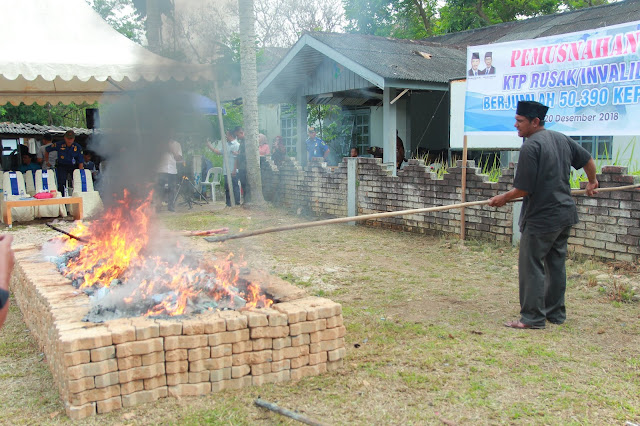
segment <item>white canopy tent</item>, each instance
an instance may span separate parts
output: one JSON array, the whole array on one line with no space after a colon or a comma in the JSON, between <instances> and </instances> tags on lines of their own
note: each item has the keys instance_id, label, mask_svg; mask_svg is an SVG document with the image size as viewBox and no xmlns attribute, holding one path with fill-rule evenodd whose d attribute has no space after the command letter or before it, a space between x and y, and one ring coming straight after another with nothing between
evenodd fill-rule
<instances>
[{"instance_id":1,"label":"white canopy tent","mask_svg":"<svg viewBox=\"0 0 640 426\"><path fill-rule=\"evenodd\" d=\"M0 26L2 33L0 40L0 106L9 103L41 104L62 102L63 104L104 101L125 91L142 88L150 82L171 80L182 81L213 80L213 71L211 66L180 63L152 53L114 30L83 0L1 0L0 5Z\"/></svg>"}]
</instances>

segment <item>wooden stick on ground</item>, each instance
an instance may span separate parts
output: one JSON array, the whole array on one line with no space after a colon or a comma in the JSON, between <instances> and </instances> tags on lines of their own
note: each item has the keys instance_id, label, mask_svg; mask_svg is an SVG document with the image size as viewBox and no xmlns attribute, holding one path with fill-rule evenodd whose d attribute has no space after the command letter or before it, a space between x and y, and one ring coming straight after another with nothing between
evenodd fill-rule
<instances>
[{"instance_id":1,"label":"wooden stick on ground","mask_svg":"<svg viewBox=\"0 0 640 426\"><path fill-rule=\"evenodd\" d=\"M462 203L425 208L415 209L378 213L356 216L338 218L318 221L308 222L278 227L265 228L265 229L221 236L205 237L205 240L209 242L220 242L232 239L244 238L269 233L285 231L298 229L357 221L362 221L390 217L433 212L488 204L490 200L486 200ZM640 187L640 184L605 188L598 188L595 192L608 192L631 189ZM573 196L586 194L586 190L576 190L571 192ZM521 201L521 197L510 201L511 202Z\"/></svg>"},{"instance_id":2,"label":"wooden stick on ground","mask_svg":"<svg viewBox=\"0 0 640 426\"><path fill-rule=\"evenodd\" d=\"M228 232L230 228L223 227L225 228L213 229L209 230L191 231L185 230L180 232L180 235L185 236L205 236L217 234L223 234Z\"/></svg>"},{"instance_id":3,"label":"wooden stick on ground","mask_svg":"<svg viewBox=\"0 0 640 426\"><path fill-rule=\"evenodd\" d=\"M259 398L255 399L255 404L260 407L268 409L277 413L291 418L305 424L316 426L321 426L324 424L309 418L299 413L294 412L280 407L277 404L268 402Z\"/></svg>"},{"instance_id":4,"label":"wooden stick on ground","mask_svg":"<svg viewBox=\"0 0 640 426\"><path fill-rule=\"evenodd\" d=\"M82 238L74 235L48 223L45 223L45 225L54 230L63 234L64 234L70 238L77 240L81 242L86 243L89 241L87 240Z\"/></svg>"}]
</instances>

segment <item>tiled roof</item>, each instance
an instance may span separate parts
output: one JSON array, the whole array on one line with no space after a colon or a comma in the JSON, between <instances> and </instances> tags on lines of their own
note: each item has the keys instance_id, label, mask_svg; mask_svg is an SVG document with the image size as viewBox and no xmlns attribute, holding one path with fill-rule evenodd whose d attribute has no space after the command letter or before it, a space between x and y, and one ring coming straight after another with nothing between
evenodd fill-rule
<instances>
[{"instance_id":1,"label":"tiled roof","mask_svg":"<svg viewBox=\"0 0 640 426\"><path fill-rule=\"evenodd\" d=\"M27 136L42 135L48 132L61 135L68 130L73 130L78 135L88 135L92 134L92 130L84 128L39 125L27 123L18 123L0 122L0 134L23 135Z\"/></svg>"}]
</instances>

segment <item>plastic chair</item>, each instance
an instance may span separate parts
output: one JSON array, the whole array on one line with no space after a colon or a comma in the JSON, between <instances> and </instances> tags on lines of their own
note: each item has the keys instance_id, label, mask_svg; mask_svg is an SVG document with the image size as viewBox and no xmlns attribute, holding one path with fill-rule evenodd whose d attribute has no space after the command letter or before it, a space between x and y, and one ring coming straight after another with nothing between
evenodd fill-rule
<instances>
[{"instance_id":1,"label":"plastic chair","mask_svg":"<svg viewBox=\"0 0 640 426\"><path fill-rule=\"evenodd\" d=\"M91 170L77 169L73 173L73 189L72 196L77 197L82 197L83 201L83 218L92 217L103 209L103 204L99 192L94 190ZM72 205L72 214L76 214L77 205Z\"/></svg>"},{"instance_id":2,"label":"plastic chair","mask_svg":"<svg viewBox=\"0 0 640 426\"><path fill-rule=\"evenodd\" d=\"M212 201L216 201L215 194L215 188L220 185L220 176L222 173L222 167L213 167L208 170L205 178L201 183L200 181L200 186L201 192L206 190L206 187L210 187L212 196Z\"/></svg>"},{"instance_id":3,"label":"plastic chair","mask_svg":"<svg viewBox=\"0 0 640 426\"><path fill-rule=\"evenodd\" d=\"M36 194L35 179L35 174L33 170L27 170L24 174L24 178L26 191L30 196L34 196Z\"/></svg>"},{"instance_id":4,"label":"plastic chair","mask_svg":"<svg viewBox=\"0 0 640 426\"><path fill-rule=\"evenodd\" d=\"M3 174L3 190L5 199L10 200L18 200L27 197L25 186L24 177L21 172L8 171ZM32 221L34 218L34 207L15 207L11 210L13 221ZM4 209L4 205L2 205L2 209Z\"/></svg>"},{"instance_id":5,"label":"plastic chair","mask_svg":"<svg viewBox=\"0 0 640 426\"><path fill-rule=\"evenodd\" d=\"M56 198L61 198L62 194L58 191L57 184L56 175L53 170L37 170L35 173L35 187L36 193L44 192L48 192L52 190L56 190ZM41 218L56 217L60 216L64 217L68 214L65 205L61 204L62 205L37 206L35 209L35 216Z\"/></svg>"}]
</instances>

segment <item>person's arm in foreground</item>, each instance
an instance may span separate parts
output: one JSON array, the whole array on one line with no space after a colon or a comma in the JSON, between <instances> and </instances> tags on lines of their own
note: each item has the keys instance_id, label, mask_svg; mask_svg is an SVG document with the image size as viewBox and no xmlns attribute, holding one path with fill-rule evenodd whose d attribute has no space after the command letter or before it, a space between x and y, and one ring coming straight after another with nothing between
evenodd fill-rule
<instances>
[{"instance_id":1,"label":"person's arm in foreground","mask_svg":"<svg viewBox=\"0 0 640 426\"><path fill-rule=\"evenodd\" d=\"M7 300L0 309L0 327L2 327L8 313L9 307L8 292L10 279L14 264L14 254L11 248L13 237L10 235L4 234L6 235L0 235L0 292L6 292ZM4 297L2 297L3 301Z\"/></svg>"}]
</instances>

